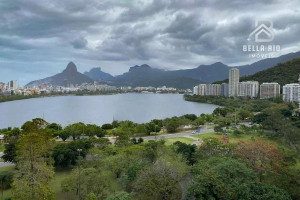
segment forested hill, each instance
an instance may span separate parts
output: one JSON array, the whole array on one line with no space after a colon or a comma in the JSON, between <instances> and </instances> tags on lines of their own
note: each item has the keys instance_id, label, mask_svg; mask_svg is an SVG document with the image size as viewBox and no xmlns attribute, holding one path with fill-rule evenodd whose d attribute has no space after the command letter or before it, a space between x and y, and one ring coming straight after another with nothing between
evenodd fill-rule
<instances>
[{"instance_id":1,"label":"forested hill","mask_svg":"<svg viewBox=\"0 0 300 200\"><path fill-rule=\"evenodd\" d=\"M240 78L240 82L243 81L258 81L259 83L268 82L276 82L280 84L282 86L286 84L293 83L298 83L298 79L300 74L300 58L295 58L295 59L288 61L287 62L278 64L274 67L256 73L252 75L246 76L244 76ZM227 80L217 82L215 83L228 82L228 78Z\"/></svg>"}]
</instances>

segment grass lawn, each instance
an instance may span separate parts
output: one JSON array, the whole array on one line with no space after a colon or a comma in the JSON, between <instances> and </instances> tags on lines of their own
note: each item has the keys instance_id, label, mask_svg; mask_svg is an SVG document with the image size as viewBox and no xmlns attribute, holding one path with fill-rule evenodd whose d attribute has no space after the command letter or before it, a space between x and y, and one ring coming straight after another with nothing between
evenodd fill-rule
<instances>
[{"instance_id":1,"label":"grass lawn","mask_svg":"<svg viewBox=\"0 0 300 200\"><path fill-rule=\"evenodd\" d=\"M2 174L4 172L13 172L14 170L14 166L3 166L5 167L0 167L0 174ZM11 190L9 189L5 190L3 192L3 199L8 198L6 197L11 197L12 195ZM1 191L0 193L0 198L1 196Z\"/></svg>"},{"instance_id":2,"label":"grass lawn","mask_svg":"<svg viewBox=\"0 0 300 200\"><path fill-rule=\"evenodd\" d=\"M196 138L201 139L208 137L210 137L216 135L216 133L214 132L210 132L212 133L197 134L191 135L191 136Z\"/></svg>"},{"instance_id":3,"label":"grass lawn","mask_svg":"<svg viewBox=\"0 0 300 200\"><path fill-rule=\"evenodd\" d=\"M176 137L172 138L169 138L165 139L166 143L166 145L172 145L174 142L179 141L187 144L191 144L192 142L196 141L196 139L194 140L190 138L184 137Z\"/></svg>"},{"instance_id":4,"label":"grass lawn","mask_svg":"<svg viewBox=\"0 0 300 200\"><path fill-rule=\"evenodd\" d=\"M69 199L68 196L68 194L66 194L62 191L61 184L64 179L71 173L71 170L66 170L64 171L56 171L54 177L50 183L50 187L54 190L56 197L56 199L62 200L65 199Z\"/></svg>"}]
</instances>

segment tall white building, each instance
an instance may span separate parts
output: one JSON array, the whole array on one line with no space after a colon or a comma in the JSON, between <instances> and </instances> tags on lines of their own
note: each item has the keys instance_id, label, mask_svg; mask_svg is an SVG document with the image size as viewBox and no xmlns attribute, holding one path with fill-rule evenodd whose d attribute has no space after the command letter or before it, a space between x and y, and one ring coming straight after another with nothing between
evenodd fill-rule
<instances>
[{"instance_id":1,"label":"tall white building","mask_svg":"<svg viewBox=\"0 0 300 200\"><path fill-rule=\"evenodd\" d=\"M296 83L291 83L293 84L287 84L283 86L283 100L286 102L298 102L299 100L299 95L300 85Z\"/></svg>"},{"instance_id":2,"label":"tall white building","mask_svg":"<svg viewBox=\"0 0 300 200\"><path fill-rule=\"evenodd\" d=\"M200 84L194 87L194 89L193 94L198 95L205 96L206 95L206 91L207 85L205 84Z\"/></svg>"},{"instance_id":3,"label":"tall white building","mask_svg":"<svg viewBox=\"0 0 300 200\"><path fill-rule=\"evenodd\" d=\"M196 86L194 86L193 90L193 94L196 95L198 95L198 85Z\"/></svg>"},{"instance_id":4,"label":"tall white building","mask_svg":"<svg viewBox=\"0 0 300 200\"><path fill-rule=\"evenodd\" d=\"M259 91L259 82L255 81L247 81L245 82L240 82L238 85L238 96L241 97L249 97L251 98L258 97Z\"/></svg>"},{"instance_id":5,"label":"tall white building","mask_svg":"<svg viewBox=\"0 0 300 200\"><path fill-rule=\"evenodd\" d=\"M260 85L260 99L266 99L275 97L280 95L280 85L277 83L264 83Z\"/></svg>"},{"instance_id":6,"label":"tall white building","mask_svg":"<svg viewBox=\"0 0 300 200\"><path fill-rule=\"evenodd\" d=\"M10 82L9 80L8 87L10 90L17 90L19 88L18 83L16 80L11 80Z\"/></svg>"},{"instance_id":7,"label":"tall white building","mask_svg":"<svg viewBox=\"0 0 300 200\"><path fill-rule=\"evenodd\" d=\"M238 91L239 77L239 70L236 68L232 68L234 69L230 69L229 74L229 97L236 97L238 95Z\"/></svg>"}]
</instances>

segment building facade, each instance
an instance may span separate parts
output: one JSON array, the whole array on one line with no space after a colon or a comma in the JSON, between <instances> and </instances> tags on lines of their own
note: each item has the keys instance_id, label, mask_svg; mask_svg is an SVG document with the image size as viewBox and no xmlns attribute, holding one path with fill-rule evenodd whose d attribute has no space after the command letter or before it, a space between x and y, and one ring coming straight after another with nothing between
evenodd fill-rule
<instances>
[{"instance_id":1,"label":"building facade","mask_svg":"<svg viewBox=\"0 0 300 200\"><path fill-rule=\"evenodd\" d=\"M193 87L193 93L194 95L198 95L198 86L199 85Z\"/></svg>"},{"instance_id":2,"label":"building facade","mask_svg":"<svg viewBox=\"0 0 300 200\"><path fill-rule=\"evenodd\" d=\"M11 80L10 82L9 80L8 87L10 90L17 90L19 88L18 83L16 80Z\"/></svg>"},{"instance_id":3,"label":"building facade","mask_svg":"<svg viewBox=\"0 0 300 200\"><path fill-rule=\"evenodd\" d=\"M239 70L236 68L234 68L229 70L229 97L236 97L238 95L238 91L239 77Z\"/></svg>"},{"instance_id":4,"label":"building facade","mask_svg":"<svg viewBox=\"0 0 300 200\"><path fill-rule=\"evenodd\" d=\"M287 84L283 86L283 100L286 102L298 102L299 100L299 93L300 85L296 83L292 83L294 84Z\"/></svg>"},{"instance_id":5,"label":"building facade","mask_svg":"<svg viewBox=\"0 0 300 200\"><path fill-rule=\"evenodd\" d=\"M238 85L238 96L241 97L248 97L253 98L258 97L259 93L259 82L255 81L247 81L245 82L240 82Z\"/></svg>"},{"instance_id":6,"label":"building facade","mask_svg":"<svg viewBox=\"0 0 300 200\"><path fill-rule=\"evenodd\" d=\"M221 85L219 84L206 84L206 90L205 95L210 96L220 96L221 94Z\"/></svg>"},{"instance_id":7,"label":"building facade","mask_svg":"<svg viewBox=\"0 0 300 200\"><path fill-rule=\"evenodd\" d=\"M221 86L221 96L223 96L228 97L229 95L229 87L228 83L222 83Z\"/></svg>"},{"instance_id":8,"label":"building facade","mask_svg":"<svg viewBox=\"0 0 300 200\"><path fill-rule=\"evenodd\" d=\"M207 85L205 84L200 84L196 86L195 85L193 92L194 95L198 95L205 96L206 95Z\"/></svg>"},{"instance_id":9,"label":"building facade","mask_svg":"<svg viewBox=\"0 0 300 200\"><path fill-rule=\"evenodd\" d=\"M280 95L280 85L277 83L264 83L260 85L260 99L265 99L272 98L276 97Z\"/></svg>"}]
</instances>

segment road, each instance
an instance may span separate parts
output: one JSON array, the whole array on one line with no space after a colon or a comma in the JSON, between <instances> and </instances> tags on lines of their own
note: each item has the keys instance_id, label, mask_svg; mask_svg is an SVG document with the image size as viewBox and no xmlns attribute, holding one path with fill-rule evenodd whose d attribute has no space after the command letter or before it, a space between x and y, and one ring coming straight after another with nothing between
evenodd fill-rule
<instances>
[{"instance_id":1,"label":"road","mask_svg":"<svg viewBox=\"0 0 300 200\"><path fill-rule=\"evenodd\" d=\"M178 137L188 137L188 138L192 136L190 135L195 135L198 133L194 134L191 132L195 130L186 130L188 131L177 132L179 133L166 134L154 136L148 136L142 137L144 140L145 141L161 139L175 138ZM208 129L206 125L204 126L200 129L200 134L209 133L214 131L212 129ZM197 138L192 138L195 139Z\"/></svg>"}]
</instances>

